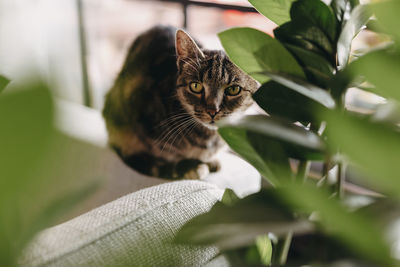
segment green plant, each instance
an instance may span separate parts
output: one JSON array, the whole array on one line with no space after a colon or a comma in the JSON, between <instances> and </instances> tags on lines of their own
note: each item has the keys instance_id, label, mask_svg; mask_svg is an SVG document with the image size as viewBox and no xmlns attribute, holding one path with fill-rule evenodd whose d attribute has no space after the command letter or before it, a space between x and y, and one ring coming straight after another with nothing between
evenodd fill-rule
<instances>
[{"instance_id":1,"label":"green plant","mask_svg":"<svg viewBox=\"0 0 400 267\"><path fill-rule=\"evenodd\" d=\"M0 232L0 266L15 266L22 251L37 232L53 224L71 208L78 204L96 188L97 182L78 188L73 184L74 176L70 176L68 181L64 180L60 173L70 174L71 160L68 156L68 147L67 138L54 127L55 113L53 99L47 86L40 82L31 82L18 88L8 89L0 95ZM9 81L0 76L0 92Z\"/></svg>"},{"instance_id":2,"label":"green plant","mask_svg":"<svg viewBox=\"0 0 400 267\"><path fill-rule=\"evenodd\" d=\"M394 220L400 217L399 204L400 183L397 166L400 154L399 111L400 92L398 88L400 68L399 31L400 27L395 10L399 10L400 2L394 0L365 5L360 5L357 0L332 0L329 5L319 0L275 1L250 0L257 10L280 25L274 31L275 38L252 28L235 28L219 33L220 40L232 61L262 84L253 98L269 115L246 116L237 121L225 121L219 124L219 132L231 148L255 167L271 186L264 188L258 193L232 202L232 192L226 192L222 201L214 206L211 211L188 222L177 235L177 241L194 244L216 244L226 256L244 260L250 252L259 264L277 266L296 266L305 265L328 266L345 261L348 266L394 266L398 264L391 252L393 241L388 239L387 232ZM382 199L377 193L368 200L374 203L361 208L355 208L345 204L351 196L361 196L360 192L347 192L344 187L347 167L361 176L360 183L387 197ZM352 86L370 92L391 100L364 112L350 111L345 104L345 95ZM378 47L354 55L350 53L353 38L366 26L376 32L375 38L392 40ZM323 168L316 179L310 179L309 167L312 162L323 162ZM268 233L270 237L261 248L259 241L254 254L254 239ZM329 184L328 177L335 173L335 184ZM270 251L267 256L262 251ZM272 249L266 249L272 244Z\"/></svg>"}]
</instances>

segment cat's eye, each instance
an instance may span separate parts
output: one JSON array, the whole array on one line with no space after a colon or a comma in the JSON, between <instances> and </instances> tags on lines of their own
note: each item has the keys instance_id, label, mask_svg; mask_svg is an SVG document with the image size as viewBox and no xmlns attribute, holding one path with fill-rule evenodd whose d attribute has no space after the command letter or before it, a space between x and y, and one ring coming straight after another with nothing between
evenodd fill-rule
<instances>
[{"instance_id":1,"label":"cat's eye","mask_svg":"<svg viewBox=\"0 0 400 267\"><path fill-rule=\"evenodd\" d=\"M191 82L189 85L190 90L193 92L198 94L202 92L203 88L202 84L201 84L197 82Z\"/></svg>"},{"instance_id":2,"label":"cat's eye","mask_svg":"<svg viewBox=\"0 0 400 267\"><path fill-rule=\"evenodd\" d=\"M241 91L242 89L241 87L237 85L232 85L234 86L231 86L225 89L225 94L230 96L234 96L238 95Z\"/></svg>"}]
</instances>

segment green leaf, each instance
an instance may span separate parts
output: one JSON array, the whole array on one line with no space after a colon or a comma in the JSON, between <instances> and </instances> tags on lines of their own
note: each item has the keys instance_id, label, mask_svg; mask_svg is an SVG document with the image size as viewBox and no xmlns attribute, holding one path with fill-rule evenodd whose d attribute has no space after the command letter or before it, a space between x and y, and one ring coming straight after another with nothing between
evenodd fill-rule
<instances>
[{"instance_id":1,"label":"green leaf","mask_svg":"<svg viewBox=\"0 0 400 267\"><path fill-rule=\"evenodd\" d=\"M253 96L254 99L259 106L269 114L274 117L275 116L294 122L298 121L306 125L311 122L316 121L315 110L318 110L319 106L307 97L296 92L287 87L273 81L269 81L261 86Z\"/></svg>"},{"instance_id":2,"label":"green leaf","mask_svg":"<svg viewBox=\"0 0 400 267\"><path fill-rule=\"evenodd\" d=\"M271 79L280 84L285 86L290 89L302 95L311 99L325 107L332 110L335 106L335 102L334 100L327 91L318 87L308 83L295 77L279 73L265 72Z\"/></svg>"},{"instance_id":3,"label":"green leaf","mask_svg":"<svg viewBox=\"0 0 400 267\"><path fill-rule=\"evenodd\" d=\"M295 0L271 0L267 1L263 0L249 0L249 1L257 10L260 13L278 25L282 24L290 20L289 11L291 6L293 1Z\"/></svg>"},{"instance_id":4,"label":"green leaf","mask_svg":"<svg viewBox=\"0 0 400 267\"><path fill-rule=\"evenodd\" d=\"M277 194L281 195L289 206L296 212L309 214L316 212L318 219L317 221L322 228L323 232L338 239L342 243L347 244L348 248L355 252L362 258L367 259L379 264L379 266L394 266L393 261L390 255L390 250L383 238L383 233L379 230L378 225L374 224L374 220L365 216L347 211L337 199L329 197L329 193L308 183L303 184L297 183L293 183L283 187L276 188Z\"/></svg>"},{"instance_id":5,"label":"green leaf","mask_svg":"<svg viewBox=\"0 0 400 267\"><path fill-rule=\"evenodd\" d=\"M7 192L2 192L0 199L14 194L24 186L29 187L30 180L25 178L31 173L33 167L40 161L42 156L47 150L53 134L52 128L53 118L53 103L48 89L42 84L32 85L31 90L18 90L9 94L1 95L0 100L0 123L1 127L0 136L0 145L1 149L0 158L1 165L0 172L0 188L8 188ZM23 163L23 168L20 167Z\"/></svg>"},{"instance_id":6,"label":"green leaf","mask_svg":"<svg viewBox=\"0 0 400 267\"><path fill-rule=\"evenodd\" d=\"M90 184L83 187L73 192L67 193L67 195L62 196L48 204L48 206L43 209L32 221L30 227L21 233L19 244L21 250L33 236L38 232L42 230L46 227L53 224L68 211L75 207L88 197L94 193L98 189L100 185L98 181L95 181Z\"/></svg>"},{"instance_id":7,"label":"green leaf","mask_svg":"<svg viewBox=\"0 0 400 267\"><path fill-rule=\"evenodd\" d=\"M365 26L371 16L371 12L366 5L359 5L352 11L351 16L344 26L340 34L337 45L337 55L338 65L341 70L347 65L349 59L351 48L351 44L353 39L361 30L363 26Z\"/></svg>"},{"instance_id":8,"label":"green leaf","mask_svg":"<svg viewBox=\"0 0 400 267\"><path fill-rule=\"evenodd\" d=\"M287 73L301 78L305 77L301 68L293 57L278 40L275 39L263 32L250 28L235 28L219 33L219 37L224 48L231 60L243 70L261 83L268 81L268 76L261 74L264 70Z\"/></svg>"},{"instance_id":9,"label":"green leaf","mask_svg":"<svg viewBox=\"0 0 400 267\"><path fill-rule=\"evenodd\" d=\"M235 194L233 190L228 188L229 189L225 189L225 191L222 197L221 202L229 206L235 204L240 198Z\"/></svg>"},{"instance_id":10,"label":"green leaf","mask_svg":"<svg viewBox=\"0 0 400 267\"><path fill-rule=\"evenodd\" d=\"M398 87L399 82L400 64L400 53L397 51L389 49L382 50L377 50L369 53L353 62L349 66L350 71L352 71L354 75L364 75L368 81L375 85L375 89L372 89L373 92L387 98L393 98L400 102L400 91Z\"/></svg>"},{"instance_id":11,"label":"green leaf","mask_svg":"<svg viewBox=\"0 0 400 267\"><path fill-rule=\"evenodd\" d=\"M256 245L259 255L260 255L261 263L267 266L268 266L271 264L272 254L272 246L271 241L268 237L268 235L261 235L263 236L258 236L256 239Z\"/></svg>"},{"instance_id":12,"label":"green leaf","mask_svg":"<svg viewBox=\"0 0 400 267\"><path fill-rule=\"evenodd\" d=\"M312 24L320 28L329 38L331 42L336 41L337 22L335 17L331 8L324 3L320 0L299 0L294 2L290 10L290 13L292 20L301 21L308 21Z\"/></svg>"},{"instance_id":13,"label":"green leaf","mask_svg":"<svg viewBox=\"0 0 400 267\"><path fill-rule=\"evenodd\" d=\"M324 151L324 144L317 135L301 127L280 119L262 115L253 115L251 116L247 116L235 121L230 120L226 120L219 123L219 131L223 138L227 141L224 136L228 132L237 129L243 129L249 132L262 135L266 138L270 138L279 141L285 152L290 156L296 157L303 155L303 156L316 154L320 151ZM267 149L265 146L263 149ZM268 153L274 153L272 151ZM294 148L298 147L298 149Z\"/></svg>"},{"instance_id":14,"label":"green leaf","mask_svg":"<svg viewBox=\"0 0 400 267\"><path fill-rule=\"evenodd\" d=\"M274 139L256 132L248 131L247 134L247 138L249 142L257 153L263 160L272 172L275 177L280 180L285 179L292 176L289 160L287 154L285 150L284 144Z\"/></svg>"},{"instance_id":15,"label":"green leaf","mask_svg":"<svg viewBox=\"0 0 400 267\"><path fill-rule=\"evenodd\" d=\"M361 118L347 114L343 115L332 113L325 113L325 117L328 125L327 129L328 141L331 146L335 148L339 148L342 153L346 155L357 168L362 171L364 178L368 180L371 184L375 185L377 189L381 189L388 193L398 196L400 191L400 183L397 166L399 161L400 149L400 133L384 124L372 122L364 118Z\"/></svg>"},{"instance_id":16,"label":"green leaf","mask_svg":"<svg viewBox=\"0 0 400 267\"><path fill-rule=\"evenodd\" d=\"M268 180L272 185L278 185L279 181L261 157L257 153L249 142L247 136L247 132L245 128L241 128L233 127L225 126L227 127L221 127L217 130L221 136L233 151L234 151L256 168L262 176Z\"/></svg>"},{"instance_id":17,"label":"green leaf","mask_svg":"<svg viewBox=\"0 0 400 267\"><path fill-rule=\"evenodd\" d=\"M227 206L221 203L215 204L211 210L207 213L194 218L184 225L177 234L175 241L179 243L184 243L208 245L213 244L218 246L220 250L224 251L251 245L258 236L272 232L279 236L290 230L297 232L307 232L313 229L312 224L304 220L296 220L286 205L282 205L281 201L272 188L246 197L238 201L232 206Z\"/></svg>"},{"instance_id":18,"label":"green leaf","mask_svg":"<svg viewBox=\"0 0 400 267\"><path fill-rule=\"evenodd\" d=\"M35 179L31 176L37 172L37 165L43 160L49 148L53 135L52 127L53 117L53 103L48 89L42 84L37 84L33 83L28 90L16 90L7 94L0 94L0 123L1 127L0 136L0 248L0 262L6 266L13 266L22 246L19 241L22 239L22 234L24 225L23 218L29 215L31 211L29 207L20 214L19 206L21 199L28 198L30 202L37 205L31 197L30 192L31 188L41 185L43 181L40 176Z\"/></svg>"},{"instance_id":19,"label":"green leaf","mask_svg":"<svg viewBox=\"0 0 400 267\"><path fill-rule=\"evenodd\" d=\"M30 84L14 90L7 94L0 95L0 183L0 262L5 266L11 266L15 265L20 253L24 247L37 231L49 226L59 215L64 213L90 192L93 188L87 188L74 194L70 188L73 176L63 175L55 171L70 164L70 155L63 149L71 149L65 142L66 138L59 133L53 126L54 114L53 101L48 88L44 84L32 82ZM74 163L74 174L76 175L77 167ZM64 173L68 173L69 169L63 169Z\"/></svg>"},{"instance_id":20,"label":"green leaf","mask_svg":"<svg viewBox=\"0 0 400 267\"><path fill-rule=\"evenodd\" d=\"M336 14L336 17L341 26L342 25L348 20L353 9L358 5L359 5L359 0L332 0L330 5L333 10L334 14Z\"/></svg>"},{"instance_id":21,"label":"green leaf","mask_svg":"<svg viewBox=\"0 0 400 267\"><path fill-rule=\"evenodd\" d=\"M5 77L1 75L0 76L0 93L2 92L9 83L10 81Z\"/></svg>"},{"instance_id":22,"label":"green leaf","mask_svg":"<svg viewBox=\"0 0 400 267\"><path fill-rule=\"evenodd\" d=\"M314 52L295 45L289 44L284 44L287 49L292 53L303 68L307 76L307 80L321 87L326 88L329 82L332 77L334 72L334 68L331 63L323 57L318 54Z\"/></svg>"},{"instance_id":23,"label":"green leaf","mask_svg":"<svg viewBox=\"0 0 400 267\"><path fill-rule=\"evenodd\" d=\"M274 30L275 37L279 40L284 43L292 44L314 52L324 57L328 60L333 63L334 55L334 50L331 42L325 33L317 26L308 21L304 21L300 19L296 19L282 25Z\"/></svg>"},{"instance_id":24,"label":"green leaf","mask_svg":"<svg viewBox=\"0 0 400 267\"><path fill-rule=\"evenodd\" d=\"M399 12L400 8L400 2L396 0L392 0L390 1L383 1L374 3L369 6L371 11L374 13L377 18L376 24L379 25L379 29L394 36L399 42L400 38L400 23L398 17Z\"/></svg>"}]
</instances>

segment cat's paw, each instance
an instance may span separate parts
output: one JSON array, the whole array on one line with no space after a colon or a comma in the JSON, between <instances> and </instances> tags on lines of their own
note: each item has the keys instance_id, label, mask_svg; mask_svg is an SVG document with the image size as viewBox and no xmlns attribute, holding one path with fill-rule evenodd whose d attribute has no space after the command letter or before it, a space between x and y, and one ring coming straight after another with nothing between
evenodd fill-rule
<instances>
[{"instance_id":1,"label":"cat's paw","mask_svg":"<svg viewBox=\"0 0 400 267\"><path fill-rule=\"evenodd\" d=\"M210 172L210 170L208 164L203 163L198 165L194 168L189 170L185 173L183 177L184 179L199 180L204 178L208 176Z\"/></svg>"}]
</instances>

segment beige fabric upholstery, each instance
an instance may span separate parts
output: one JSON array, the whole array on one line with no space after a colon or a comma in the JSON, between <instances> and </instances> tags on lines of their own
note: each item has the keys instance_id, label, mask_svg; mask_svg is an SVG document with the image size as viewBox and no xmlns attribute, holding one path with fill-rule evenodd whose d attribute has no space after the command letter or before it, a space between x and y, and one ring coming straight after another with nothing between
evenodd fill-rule
<instances>
[{"instance_id":1,"label":"beige fabric upholstery","mask_svg":"<svg viewBox=\"0 0 400 267\"><path fill-rule=\"evenodd\" d=\"M214 247L194 247L174 245L170 243L174 235L183 224L193 217L209 210L212 206L222 195L223 191L212 184L198 181L178 181L151 187L125 196L62 224L48 229L40 233L27 249L20 262L22 266L200 266L215 256L219 251ZM218 265L225 265L222 260Z\"/></svg>"}]
</instances>

